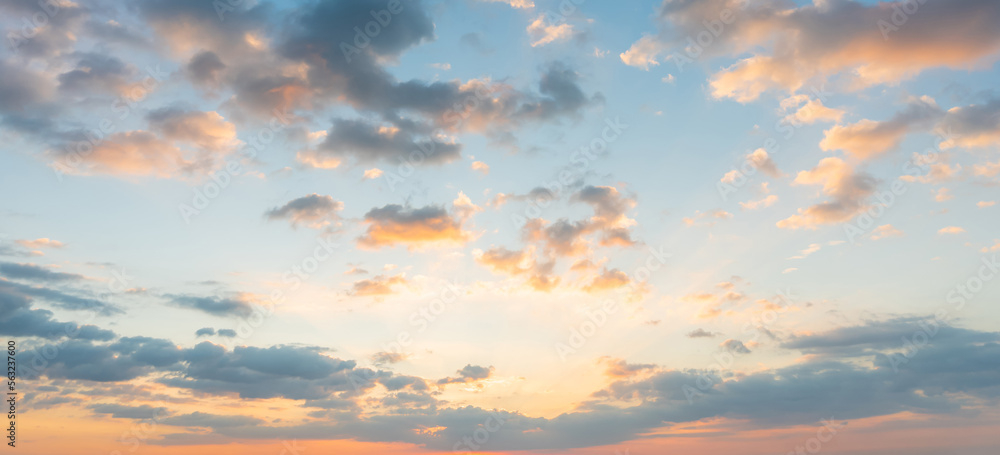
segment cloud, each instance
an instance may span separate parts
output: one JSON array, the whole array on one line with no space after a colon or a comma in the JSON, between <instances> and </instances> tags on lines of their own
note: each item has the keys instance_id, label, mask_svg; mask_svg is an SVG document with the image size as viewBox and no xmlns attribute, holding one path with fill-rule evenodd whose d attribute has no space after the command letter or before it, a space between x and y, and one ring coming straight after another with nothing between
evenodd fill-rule
<instances>
[{"instance_id":1,"label":"cloud","mask_svg":"<svg viewBox=\"0 0 1000 455\"><path fill-rule=\"evenodd\" d=\"M767 196L762 199L757 200L753 200L739 203L742 209L747 210L756 210L760 208L764 208L769 207L778 201L778 196L773 194Z\"/></svg>"},{"instance_id":2,"label":"cloud","mask_svg":"<svg viewBox=\"0 0 1000 455\"><path fill-rule=\"evenodd\" d=\"M684 335L689 338L711 338L717 336L718 334L713 332L709 332L703 329L699 328Z\"/></svg>"},{"instance_id":3,"label":"cloud","mask_svg":"<svg viewBox=\"0 0 1000 455\"><path fill-rule=\"evenodd\" d=\"M556 23L549 22L549 16L545 14L541 14L526 28L529 36L532 41L530 46L535 47L541 46L555 42L567 40L573 36L574 30L572 25L566 22Z\"/></svg>"},{"instance_id":4,"label":"cloud","mask_svg":"<svg viewBox=\"0 0 1000 455\"><path fill-rule=\"evenodd\" d=\"M527 9L534 8L535 4L530 0L480 0L480 1L496 3L503 3L508 5L513 8L518 9Z\"/></svg>"},{"instance_id":5,"label":"cloud","mask_svg":"<svg viewBox=\"0 0 1000 455\"><path fill-rule=\"evenodd\" d=\"M169 303L174 306L182 308L197 310L215 316L225 317L230 316L246 316L253 312L252 302L247 295L241 294L231 298L213 297L203 297L188 295L168 295Z\"/></svg>"},{"instance_id":6,"label":"cloud","mask_svg":"<svg viewBox=\"0 0 1000 455\"><path fill-rule=\"evenodd\" d=\"M748 354L752 352L740 341L733 339L728 339L719 345L724 349L730 352L741 354Z\"/></svg>"},{"instance_id":7,"label":"cloud","mask_svg":"<svg viewBox=\"0 0 1000 455\"><path fill-rule=\"evenodd\" d=\"M163 407L153 407L149 405L130 406L125 405L100 403L88 406L88 408L96 414L109 414L113 418L136 419L157 419L165 415L169 414L168 409Z\"/></svg>"},{"instance_id":8,"label":"cloud","mask_svg":"<svg viewBox=\"0 0 1000 455\"><path fill-rule=\"evenodd\" d=\"M383 170L376 168L365 170L363 175L363 179L375 179L383 175Z\"/></svg>"},{"instance_id":9,"label":"cloud","mask_svg":"<svg viewBox=\"0 0 1000 455\"><path fill-rule=\"evenodd\" d=\"M469 364L457 371L458 375L457 377L449 377L441 379L436 383L439 385L443 385L455 383L469 383L478 381L489 378L492 374L494 370L493 366L485 367Z\"/></svg>"},{"instance_id":10,"label":"cloud","mask_svg":"<svg viewBox=\"0 0 1000 455\"><path fill-rule=\"evenodd\" d=\"M0 333L8 336L27 337L36 337L48 339L58 339L62 338L105 341L113 339L115 335L113 331L101 329L93 325L81 325L71 322L61 322L53 319L53 312L43 309L32 309L31 304L32 300L30 296L20 291L23 289L0 280Z\"/></svg>"},{"instance_id":11,"label":"cloud","mask_svg":"<svg viewBox=\"0 0 1000 455\"><path fill-rule=\"evenodd\" d=\"M490 170L490 166L482 161L474 161L471 165L471 169L480 172L484 175L488 175Z\"/></svg>"},{"instance_id":12,"label":"cloud","mask_svg":"<svg viewBox=\"0 0 1000 455\"><path fill-rule=\"evenodd\" d=\"M732 214L720 209L713 209L706 212L696 211L693 217L686 217L682 219L685 225L690 226L708 227L713 226L720 220L725 220L730 219L734 216Z\"/></svg>"},{"instance_id":13,"label":"cloud","mask_svg":"<svg viewBox=\"0 0 1000 455\"><path fill-rule=\"evenodd\" d=\"M805 209L799 209L798 213L778 222L777 227L785 229L816 229L819 225L840 223L848 221L867 208L866 200L874 192L876 182L873 176L857 172L840 158L829 157L821 160L819 164L810 171L800 171L793 183L799 185L823 185L822 190L831 200L811 206Z\"/></svg>"},{"instance_id":14,"label":"cloud","mask_svg":"<svg viewBox=\"0 0 1000 455\"><path fill-rule=\"evenodd\" d=\"M996 201L980 201L975 205L980 208L984 208L991 207L995 205L996 205Z\"/></svg>"},{"instance_id":15,"label":"cloud","mask_svg":"<svg viewBox=\"0 0 1000 455\"><path fill-rule=\"evenodd\" d=\"M195 333L196 337L207 336L212 336L216 334L216 330L215 329L210 327L205 327L207 328L202 328L197 330Z\"/></svg>"},{"instance_id":16,"label":"cloud","mask_svg":"<svg viewBox=\"0 0 1000 455\"><path fill-rule=\"evenodd\" d=\"M897 229L890 224L881 225L874 229L871 236L871 240L877 240L886 238L901 237L905 235L903 231Z\"/></svg>"},{"instance_id":17,"label":"cloud","mask_svg":"<svg viewBox=\"0 0 1000 455\"><path fill-rule=\"evenodd\" d=\"M859 159L868 159L898 148L902 140L909 131L916 129L927 129L943 114L934 100L928 97L923 97L918 99L912 99L906 109L898 113L890 120L878 122L865 119L853 124L845 125L838 125L824 132L825 138L819 143L823 151L842 150Z\"/></svg>"},{"instance_id":18,"label":"cloud","mask_svg":"<svg viewBox=\"0 0 1000 455\"><path fill-rule=\"evenodd\" d=\"M229 152L243 144L238 138L235 125L227 121L219 114L213 111L202 112L185 110L178 108L163 108L152 111L146 116L151 130L160 134L164 139L203 150L218 152Z\"/></svg>"},{"instance_id":19,"label":"cloud","mask_svg":"<svg viewBox=\"0 0 1000 455\"><path fill-rule=\"evenodd\" d=\"M966 232L963 228L955 226L949 226L938 230L938 234L944 235L947 234L960 234Z\"/></svg>"},{"instance_id":20,"label":"cloud","mask_svg":"<svg viewBox=\"0 0 1000 455\"><path fill-rule=\"evenodd\" d=\"M218 336L228 338L235 338L237 335L236 331L232 329L219 329L218 332Z\"/></svg>"},{"instance_id":21,"label":"cloud","mask_svg":"<svg viewBox=\"0 0 1000 455\"><path fill-rule=\"evenodd\" d=\"M396 294L398 291L393 287L399 285L407 285L408 282L403 275L385 276L387 275L377 275L370 279L366 279L354 282L351 289L350 294L357 296L382 296Z\"/></svg>"},{"instance_id":22,"label":"cloud","mask_svg":"<svg viewBox=\"0 0 1000 455\"><path fill-rule=\"evenodd\" d=\"M390 352L382 351L372 355L372 363L376 365L395 364L405 360L410 357L406 354L395 352Z\"/></svg>"},{"instance_id":23,"label":"cloud","mask_svg":"<svg viewBox=\"0 0 1000 455\"><path fill-rule=\"evenodd\" d=\"M810 98L809 96L800 94L787 98L781 102L782 109L786 111L794 108L798 109L794 112L783 117L783 122L793 125L813 124L819 122L839 122L845 113L843 110L826 107L821 99L817 98Z\"/></svg>"},{"instance_id":24,"label":"cloud","mask_svg":"<svg viewBox=\"0 0 1000 455\"><path fill-rule=\"evenodd\" d=\"M0 274L8 278L25 280L39 282L55 282L76 281L84 279L83 275L59 272L55 272L49 269L32 264L23 264L4 262L0 262Z\"/></svg>"},{"instance_id":25,"label":"cloud","mask_svg":"<svg viewBox=\"0 0 1000 455\"><path fill-rule=\"evenodd\" d=\"M903 2L863 3L847 0L837 0L802 4L769 2L743 3L730 0L696 1L664 1L657 16L659 33L644 36L621 56L624 63L644 69L656 64L661 54L681 65L693 63L693 59L683 54L688 52L705 59L722 55L737 57L737 62L711 75L710 84L712 96L719 98L732 98L740 102L755 101L762 93L779 90L793 93L807 85L820 86L830 80L847 89L857 89L880 84L894 84L933 68L965 69L987 64L994 59L1000 46L1000 32L986 25L1000 19L1000 8L988 0L965 0L936 4L921 4L919 13L908 15L905 25L896 28L891 21L893 13ZM717 23L728 8L730 19L707 47L691 50L688 39L709 32L704 23ZM954 35L954 27L962 27L965 33Z\"/></svg>"},{"instance_id":26,"label":"cloud","mask_svg":"<svg viewBox=\"0 0 1000 455\"><path fill-rule=\"evenodd\" d=\"M420 208L410 208L392 204L379 208L375 208L366 213L363 222L368 225L365 234L358 238L358 246L376 248L405 245L411 248L439 244L448 244L461 245L472 239L472 234L464 230L462 220L448 213L446 209L436 206L428 206Z\"/></svg>"},{"instance_id":27,"label":"cloud","mask_svg":"<svg viewBox=\"0 0 1000 455\"><path fill-rule=\"evenodd\" d=\"M335 200L330 196L313 193L309 195L294 199L282 206L274 208L266 212L264 216L270 220L288 220L292 226L296 227L301 224L314 229L320 229L331 225L340 226L339 212L343 209L343 203Z\"/></svg>"},{"instance_id":28,"label":"cloud","mask_svg":"<svg viewBox=\"0 0 1000 455\"><path fill-rule=\"evenodd\" d=\"M623 287L629 285L631 281L627 274L617 269L604 269L589 283L582 288L585 292L592 293L598 293Z\"/></svg>"},{"instance_id":29,"label":"cloud","mask_svg":"<svg viewBox=\"0 0 1000 455\"><path fill-rule=\"evenodd\" d=\"M967 149L988 148L995 148L1000 141L1000 99L994 99L984 104L961 106L949 109L936 127L937 133L945 138L939 145L942 149L946 150L958 147Z\"/></svg>"},{"instance_id":30,"label":"cloud","mask_svg":"<svg viewBox=\"0 0 1000 455\"><path fill-rule=\"evenodd\" d=\"M61 242L47 238L40 238L32 240L18 240L15 242L29 249L54 248L59 249L66 246Z\"/></svg>"},{"instance_id":31,"label":"cloud","mask_svg":"<svg viewBox=\"0 0 1000 455\"><path fill-rule=\"evenodd\" d=\"M351 120L337 119L324 140L316 149L299 152L298 158L300 162L317 167L335 167L345 160L352 160L360 164L372 164L380 161L389 162L409 159L411 155L416 154L420 164L444 164L456 160L461 154L462 146L443 137L430 135L430 131L409 125L398 126L390 124L377 124L363 120ZM316 163L328 163L322 166L317 166Z\"/></svg>"}]
</instances>

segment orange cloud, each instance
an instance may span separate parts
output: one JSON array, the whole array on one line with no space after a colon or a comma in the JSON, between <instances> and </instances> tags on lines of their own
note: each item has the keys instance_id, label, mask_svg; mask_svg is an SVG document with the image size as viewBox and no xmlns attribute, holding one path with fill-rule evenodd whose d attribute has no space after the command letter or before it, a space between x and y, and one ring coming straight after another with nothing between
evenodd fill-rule
<instances>
[{"instance_id":1,"label":"orange cloud","mask_svg":"<svg viewBox=\"0 0 1000 455\"><path fill-rule=\"evenodd\" d=\"M439 244L461 245L472 239L473 235L463 229L463 220L459 217L455 217L442 207L431 206L415 209L393 204L370 210L365 216L363 222L368 226L364 235L358 238L358 246L376 248L405 245L411 248Z\"/></svg>"}]
</instances>

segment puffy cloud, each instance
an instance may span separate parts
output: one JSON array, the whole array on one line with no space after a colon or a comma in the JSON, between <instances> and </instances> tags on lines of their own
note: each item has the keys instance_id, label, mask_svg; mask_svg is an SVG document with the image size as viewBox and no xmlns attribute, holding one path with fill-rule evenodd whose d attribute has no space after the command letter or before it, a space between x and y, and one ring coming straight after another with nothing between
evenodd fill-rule
<instances>
[{"instance_id":1,"label":"puffy cloud","mask_svg":"<svg viewBox=\"0 0 1000 455\"><path fill-rule=\"evenodd\" d=\"M202 174L218 165L220 156L204 151L185 151L166 140L149 131L138 130L112 134L96 144L89 153L70 153L64 150L52 151L58 161L54 165L57 170L68 173L85 175L96 174L150 176L168 178L198 174Z\"/></svg>"},{"instance_id":2,"label":"puffy cloud","mask_svg":"<svg viewBox=\"0 0 1000 455\"><path fill-rule=\"evenodd\" d=\"M419 157L412 160L424 164L442 164L456 160L461 154L461 145L445 139L418 133L419 129L407 126L378 125L362 120L336 120L324 141L316 149L299 152L299 161L317 167L333 167L349 158L361 164L369 164L381 161L394 162L398 159L408 159L413 155ZM324 166L316 166L317 163L329 163Z\"/></svg>"},{"instance_id":3,"label":"puffy cloud","mask_svg":"<svg viewBox=\"0 0 1000 455\"><path fill-rule=\"evenodd\" d=\"M1000 99L994 99L984 104L955 107L948 110L943 118L936 128L940 134L946 138L939 146L943 149L949 149L957 147L968 148L997 148L1000 143Z\"/></svg>"},{"instance_id":4,"label":"puffy cloud","mask_svg":"<svg viewBox=\"0 0 1000 455\"><path fill-rule=\"evenodd\" d=\"M198 329L195 333L196 338L197 337L206 336L212 336L216 334L216 330L215 329L210 327L209 327Z\"/></svg>"},{"instance_id":5,"label":"puffy cloud","mask_svg":"<svg viewBox=\"0 0 1000 455\"><path fill-rule=\"evenodd\" d=\"M480 172L484 175L488 175L490 170L490 166L482 161L474 161L471 165L471 169Z\"/></svg>"},{"instance_id":6,"label":"puffy cloud","mask_svg":"<svg viewBox=\"0 0 1000 455\"><path fill-rule=\"evenodd\" d=\"M270 220L288 220L293 227L303 224L310 228L319 229L327 226L340 224L339 212L343 209L343 203L335 200L330 196L313 193L309 195L294 199L282 206L271 209L265 213L265 217Z\"/></svg>"},{"instance_id":7,"label":"puffy cloud","mask_svg":"<svg viewBox=\"0 0 1000 455\"><path fill-rule=\"evenodd\" d=\"M350 294L357 296L382 296L396 294L398 291L393 287L399 285L407 285L408 282L403 275L396 275L392 276L382 275L378 275L371 278L354 282L351 289Z\"/></svg>"},{"instance_id":8,"label":"puffy cloud","mask_svg":"<svg viewBox=\"0 0 1000 455\"><path fill-rule=\"evenodd\" d=\"M208 151L223 152L234 149L243 143L236 138L236 126L227 121L219 114L213 111L204 112L183 110L178 108L164 108L151 111L147 116L151 130L157 132L164 138L177 144L183 144Z\"/></svg>"},{"instance_id":9,"label":"puffy cloud","mask_svg":"<svg viewBox=\"0 0 1000 455\"><path fill-rule=\"evenodd\" d=\"M730 352L741 354L748 354L752 352L740 341L733 339L728 339L721 343L720 347Z\"/></svg>"},{"instance_id":10,"label":"puffy cloud","mask_svg":"<svg viewBox=\"0 0 1000 455\"><path fill-rule=\"evenodd\" d=\"M868 174L856 172L852 167L839 158L829 157L821 160L819 164L810 171L800 171L793 183L800 185L823 185L822 192L831 197L830 201L817 204L804 209L799 209L798 213L778 222L777 227L788 229L816 229L819 225L846 222L866 208L866 200L874 192L876 180Z\"/></svg>"},{"instance_id":11,"label":"puffy cloud","mask_svg":"<svg viewBox=\"0 0 1000 455\"><path fill-rule=\"evenodd\" d=\"M687 51L711 56L752 54L713 75L710 84L712 96L733 98L740 102L748 102L771 90L797 91L808 84L818 86L833 78L844 88L855 89L880 84L893 84L932 68L964 69L988 63L1000 49L1000 32L988 25L1000 20L1000 10L995 3L987 0L961 0L953 2L919 4L919 14L907 15L905 25L898 27L891 22L893 14L904 2L861 3L849 0L835 0L802 4L771 2L739 2L734 0L688 1L666 1L660 6L660 34L644 36L621 56L625 63L645 69L656 63L659 55L670 52L671 58L688 65L692 61L681 54L698 33L710 33L705 23L717 23L724 30L706 47ZM722 22L721 12L729 9L728 24ZM965 33L954 34L955 28L961 28Z\"/></svg>"},{"instance_id":12,"label":"puffy cloud","mask_svg":"<svg viewBox=\"0 0 1000 455\"><path fill-rule=\"evenodd\" d=\"M607 357L603 357L597 362L604 364L606 368L605 375L616 379L633 377L647 371L655 371L659 366L652 364L629 364L626 360Z\"/></svg>"},{"instance_id":13,"label":"puffy cloud","mask_svg":"<svg viewBox=\"0 0 1000 455\"><path fill-rule=\"evenodd\" d=\"M376 168L365 170L363 175L363 179L375 179L383 175L383 170Z\"/></svg>"},{"instance_id":14,"label":"puffy cloud","mask_svg":"<svg viewBox=\"0 0 1000 455\"><path fill-rule=\"evenodd\" d=\"M527 28L527 32L532 41L531 46L536 47L559 41L567 40L573 36L574 30L572 25L566 22L556 23L550 23L549 16L545 14L540 14Z\"/></svg>"},{"instance_id":15,"label":"puffy cloud","mask_svg":"<svg viewBox=\"0 0 1000 455\"><path fill-rule=\"evenodd\" d=\"M865 119L850 125L838 125L826 131L824 139L820 142L820 146L824 151L843 150L854 157L862 159L868 159L898 148L902 140L909 131L916 129L925 129L930 127L943 113L934 101L928 97L923 97L919 99L913 99L905 110L898 113L890 120L878 122Z\"/></svg>"},{"instance_id":16,"label":"puffy cloud","mask_svg":"<svg viewBox=\"0 0 1000 455\"><path fill-rule=\"evenodd\" d=\"M604 269L601 273L594 277L593 280L582 288L585 292L592 293L596 293L619 288L629 285L631 281L627 274L617 269Z\"/></svg>"},{"instance_id":17,"label":"puffy cloud","mask_svg":"<svg viewBox=\"0 0 1000 455\"><path fill-rule=\"evenodd\" d=\"M436 383L439 385L444 385L454 383L467 383L474 382L489 378L492 374L494 370L493 366L485 367L469 364L459 370L457 370L458 376L454 377L449 377L441 379Z\"/></svg>"},{"instance_id":18,"label":"puffy cloud","mask_svg":"<svg viewBox=\"0 0 1000 455\"><path fill-rule=\"evenodd\" d=\"M91 96L102 93L117 96L129 95L132 89L138 86L137 82L130 81L135 77L136 71L116 57L112 56L94 53L79 53L76 68L58 76L58 88L61 93L86 96Z\"/></svg>"},{"instance_id":19,"label":"puffy cloud","mask_svg":"<svg viewBox=\"0 0 1000 455\"><path fill-rule=\"evenodd\" d=\"M809 96L800 94L788 98L781 103L782 107L786 111L793 108L797 108L796 112L786 115L783 119L784 122L793 125L811 124L819 122L839 122L845 113L843 110L826 107L820 98L810 98Z\"/></svg>"},{"instance_id":20,"label":"puffy cloud","mask_svg":"<svg viewBox=\"0 0 1000 455\"><path fill-rule=\"evenodd\" d=\"M966 232L965 229L957 226L949 226L939 229L937 233L943 235L952 234L960 234Z\"/></svg>"},{"instance_id":21,"label":"puffy cloud","mask_svg":"<svg viewBox=\"0 0 1000 455\"><path fill-rule=\"evenodd\" d=\"M753 200L739 203L742 209L747 210L756 210L760 208L765 208L771 206L778 201L778 196L773 194L767 196L762 199L757 200Z\"/></svg>"},{"instance_id":22,"label":"puffy cloud","mask_svg":"<svg viewBox=\"0 0 1000 455\"><path fill-rule=\"evenodd\" d=\"M463 229L463 220L448 213L446 209L436 206L428 206L414 209L393 204L371 210L364 216L364 223L368 225L365 234L358 238L358 244L363 247L376 248L399 245L406 245L412 248L429 245L442 244L463 244L472 238L472 234Z\"/></svg>"}]
</instances>

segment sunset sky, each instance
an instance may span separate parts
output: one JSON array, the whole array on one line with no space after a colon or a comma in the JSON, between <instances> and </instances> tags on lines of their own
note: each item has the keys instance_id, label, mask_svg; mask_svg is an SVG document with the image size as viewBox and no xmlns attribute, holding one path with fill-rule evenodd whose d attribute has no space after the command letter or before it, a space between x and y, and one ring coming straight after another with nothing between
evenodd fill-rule
<instances>
[{"instance_id":1,"label":"sunset sky","mask_svg":"<svg viewBox=\"0 0 1000 455\"><path fill-rule=\"evenodd\" d=\"M519 454L997 454L1000 423L1000 260L1000 2L993 0L811 1L385 0L275 1L233 0L3 0L0 4L0 195L0 333L17 344L17 447L8 452L38 455L97 454L265 455L498 453Z\"/></svg>"}]
</instances>

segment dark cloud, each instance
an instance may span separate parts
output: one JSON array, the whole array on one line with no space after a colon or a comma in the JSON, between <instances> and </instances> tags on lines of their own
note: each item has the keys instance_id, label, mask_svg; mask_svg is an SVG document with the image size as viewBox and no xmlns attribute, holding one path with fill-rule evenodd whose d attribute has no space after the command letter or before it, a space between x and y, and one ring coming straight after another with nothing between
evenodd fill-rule
<instances>
[{"instance_id":1,"label":"dark cloud","mask_svg":"<svg viewBox=\"0 0 1000 455\"><path fill-rule=\"evenodd\" d=\"M282 206L267 211L264 215L268 220L288 220L294 228L301 224L313 228L322 228L332 224L339 225L339 213L343 208L343 203L335 200L329 195L313 194L294 199Z\"/></svg>"},{"instance_id":2,"label":"dark cloud","mask_svg":"<svg viewBox=\"0 0 1000 455\"><path fill-rule=\"evenodd\" d=\"M0 262L0 274L8 278L19 279L42 282L59 282L80 280L84 278L82 275L58 272L55 272L50 269L41 267L31 264L23 264L4 262Z\"/></svg>"},{"instance_id":3,"label":"dark cloud","mask_svg":"<svg viewBox=\"0 0 1000 455\"><path fill-rule=\"evenodd\" d=\"M232 329L219 329L218 332L218 336L222 337L231 338L235 338L237 335L236 331Z\"/></svg>"},{"instance_id":4,"label":"dark cloud","mask_svg":"<svg viewBox=\"0 0 1000 455\"><path fill-rule=\"evenodd\" d=\"M207 327L206 328L202 328L197 330L195 333L196 337L207 336L212 336L216 334L215 328Z\"/></svg>"},{"instance_id":5,"label":"dark cloud","mask_svg":"<svg viewBox=\"0 0 1000 455\"><path fill-rule=\"evenodd\" d=\"M693 338L714 337L718 335L718 334L704 330L705 329L698 328L686 334L687 338Z\"/></svg>"},{"instance_id":6,"label":"dark cloud","mask_svg":"<svg viewBox=\"0 0 1000 455\"><path fill-rule=\"evenodd\" d=\"M254 311L251 303L242 296L230 297L231 298L209 296L205 297L186 295L168 295L169 303L178 307L201 311L216 316L245 316L250 314Z\"/></svg>"},{"instance_id":7,"label":"dark cloud","mask_svg":"<svg viewBox=\"0 0 1000 455\"><path fill-rule=\"evenodd\" d=\"M7 281L8 282L0 282L0 289L5 289L9 292L14 292L24 296L28 296L38 298L60 308L77 311L86 310L94 311L103 316L125 313L123 310L116 306L99 300L74 296L60 291L43 287L39 287Z\"/></svg>"},{"instance_id":8,"label":"dark cloud","mask_svg":"<svg viewBox=\"0 0 1000 455\"><path fill-rule=\"evenodd\" d=\"M469 364L457 371L458 375L457 377L449 377L441 379L436 383L439 385L443 385L453 383L464 383L475 382L480 380L489 378L494 370L493 366L485 367Z\"/></svg>"},{"instance_id":9,"label":"dark cloud","mask_svg":"<svg viewBox=\"0 0 1000 455\"><path fill-rule=\"evenodd\" d=\"M97 414L110 414L113 418L136 419L154 419L162 416L168 414L167 408L161 407L153 407L149 405L132 406L116 404L94 404L87 407Z\"/></svg>"},{"instance_id":10,"label":"dark cloud","mask_svg":"<svg viewBox=\"0 0 1000 455\"><path fill-rule=\"evenodd\" d=\"M186 74L195 84L210 87L216 87L221 81L221 73L226 67L218 55L210 51L204 51L193 56L185 67Z\"/></svg>"},{"instance_id":11,"label":"dark cloud","mask_svg":"<svg viewBox=\"0 0 1000 455\"><path fill-rule=\"evenodd\" d=\"M61 322L54 320L52 311L31 308L31 298L20 291L19 287L0 281L0 333L10 336L30 336L51 339L68 338L88 340L111 340L116 336L112 331L101 329L92 325L81 325L71 322Z\"/></svg>"}]
</instances>

